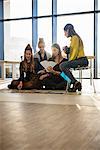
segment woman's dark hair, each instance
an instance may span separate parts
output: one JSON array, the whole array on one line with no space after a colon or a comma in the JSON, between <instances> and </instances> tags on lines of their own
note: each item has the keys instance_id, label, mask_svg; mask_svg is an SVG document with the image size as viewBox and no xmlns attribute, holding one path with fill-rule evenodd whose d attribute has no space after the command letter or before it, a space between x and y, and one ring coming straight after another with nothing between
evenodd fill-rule
<instances>
[{"instance_id":1,"label":"woman's dark hair","mask_svg":"<svg viewBox=\"0 0 100 150\"><path fill-rule=\"evenodd\" d=\"M25 54L26 54L27 49L28 50L32 53L32 48L30 45L31 44L28 44L25 49L24 54L24 60L22 64L23 64L23 68L26 72L28 69L28 65ZM31 56L31 60L29 70L32 72L34 72L34 60L33 53Z\"/></svg>"},{"instance_id":2,"label":"woman's dark hair","mask_svg":"<svg viewBox=\"0 0 100 150\"><path fill-rule=\"evenodd\" d=\"M71 24L66 24L64 28L64 31L68 31L68 37L73 37L71 36L76 35L80 38L78 34L76 32L73 25Z\"/></svg>"},{"instance_id":3,"label":"woman's dark hair","mask_svg":"<svg viewBox=\"0 0 100 150\"><path fill-rule=\"evenodd\" d=\"M75 30L73 25L71 24L66 24L64 28L64 31L68 31L68 37L71 37L75 35L79 37L79 44L80 42L83 46L83 42L79 35L77 34Z\"/></svg>"},{"instance_id":4,"label":"woman's dark hair","mask_svg":"<svg viewBox=\"0 0 100 150\"><path fill-rule=\"evenodd\" d=\"M32 46L31 48L30 44L28 44L25 49L25 53L28 49L29 50L31 51L32 54Z\"/></svg>"}]
</instances>

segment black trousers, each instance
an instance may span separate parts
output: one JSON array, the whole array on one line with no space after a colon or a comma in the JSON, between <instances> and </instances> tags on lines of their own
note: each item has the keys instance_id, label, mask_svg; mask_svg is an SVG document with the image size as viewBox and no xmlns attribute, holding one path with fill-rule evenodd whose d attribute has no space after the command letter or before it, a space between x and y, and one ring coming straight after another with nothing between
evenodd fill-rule
<instances>
[{"instance_id":1,"label":"black trousers","mask_svg":"<svg viewBox=\"0 0 100 150\"><path fill-rule=\"evenodd\" d=\"M60 77L59 79L54 75L49 76L51 77L47 77L45 78L41 81L42 87L45 86L45 89L48 90L65 90L66 88L67 83L64 79ZM60 80L60 78L61 78L61 79Z\"/></svg>"},{"instance_id":2,"label":"black trousers","mask_svg":"<svg viewBox=\"0 0 100 150\"><path fill-rule=\"evenodd\" d=\"M74 60L68 61L66 61L60 64L60 68L62 72L64 72L66 76L70 79L72 84L74 84L76 81L75 77L73 75L70 70L70 68L74 68L74 69L78 67L84 67L88 66L88 61L87 57L82 57Z\"/></svg>"}]
</instances>

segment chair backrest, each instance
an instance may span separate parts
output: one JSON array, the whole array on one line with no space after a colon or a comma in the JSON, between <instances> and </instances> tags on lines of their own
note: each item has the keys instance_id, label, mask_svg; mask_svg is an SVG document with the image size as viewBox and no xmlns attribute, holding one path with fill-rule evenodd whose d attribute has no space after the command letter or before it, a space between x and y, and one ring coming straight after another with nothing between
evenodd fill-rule
<instances>
[{"instance_id":1,"label":"chair backrest","mask_svg":"<svg viewBox=\"0 0 100 150\"><path fill-rule=\"evenodd\" d=\"M94 63L95 56L87 56L89 63L88 67L93 68L93 61Z\"/></svg>"}]
</instances>

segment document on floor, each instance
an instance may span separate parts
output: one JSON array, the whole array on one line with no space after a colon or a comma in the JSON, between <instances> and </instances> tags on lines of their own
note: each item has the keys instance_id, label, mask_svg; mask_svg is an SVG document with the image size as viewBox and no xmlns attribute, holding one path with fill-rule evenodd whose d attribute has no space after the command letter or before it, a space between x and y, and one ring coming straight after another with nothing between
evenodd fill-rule
<instances>
[{"instance_id":1,"label":"document on floor","mask_svg":"<svg viewBox=\"0 0 100 150\"><path fill-rule=\"evenodd\" d=\"M46 69L50 66L53 67L57 64L53 61L49 61L45 60L39 63L47 70L45 71L49 71Z\"/></svg>"}]
</instances>

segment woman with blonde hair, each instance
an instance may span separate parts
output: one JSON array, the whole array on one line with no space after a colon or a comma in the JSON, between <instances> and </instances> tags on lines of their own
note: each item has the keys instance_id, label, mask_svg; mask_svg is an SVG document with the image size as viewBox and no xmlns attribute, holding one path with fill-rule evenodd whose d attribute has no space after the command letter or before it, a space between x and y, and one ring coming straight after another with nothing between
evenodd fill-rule
<instances>
[{"instance_id":1,"label":"woman with blonde hair","mask_svg":"<svg viewBox=\"0 0 100 150\"><path fill-rule=\"evenodd\" d=\"M38 58L39 63L40 62L46 60L48 60L51 56L45 49L45 43L43 38L39 38L38 46L39 50L39 51L34 54L34 58Z\"/></svg>"}]
</instances>

